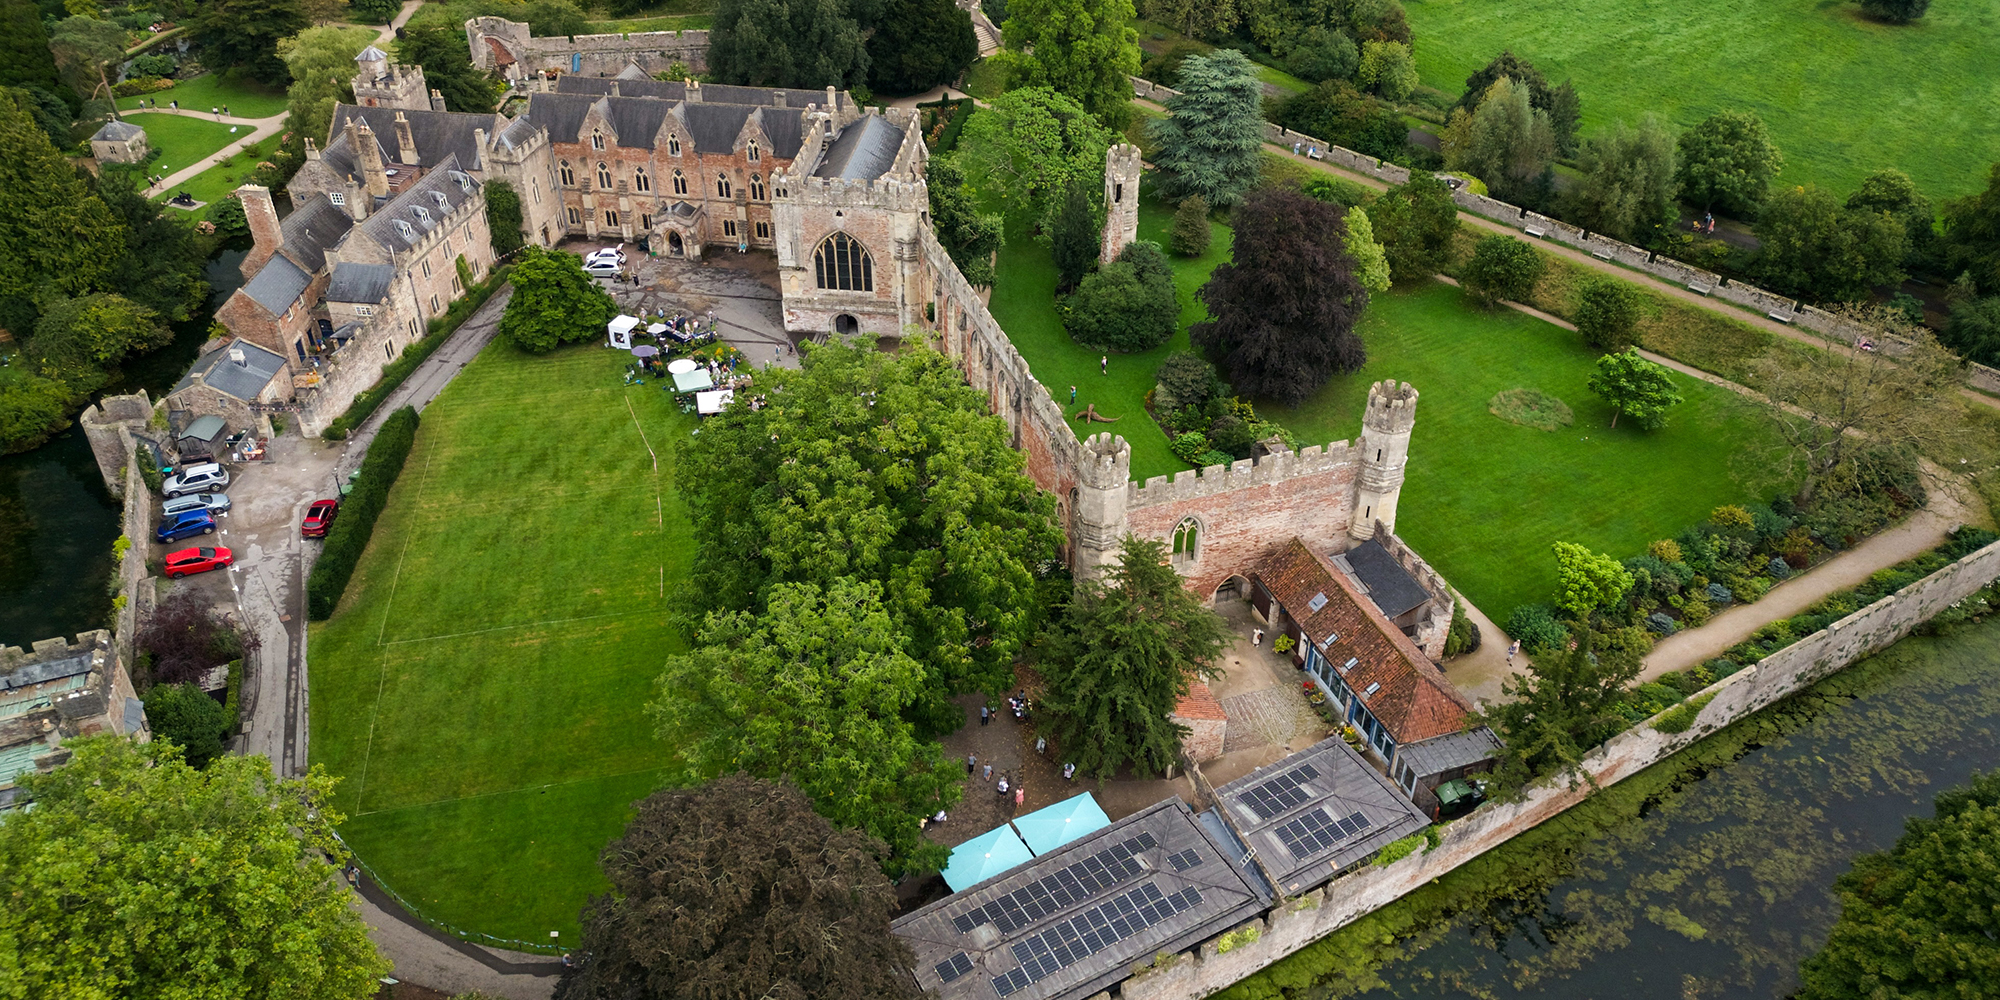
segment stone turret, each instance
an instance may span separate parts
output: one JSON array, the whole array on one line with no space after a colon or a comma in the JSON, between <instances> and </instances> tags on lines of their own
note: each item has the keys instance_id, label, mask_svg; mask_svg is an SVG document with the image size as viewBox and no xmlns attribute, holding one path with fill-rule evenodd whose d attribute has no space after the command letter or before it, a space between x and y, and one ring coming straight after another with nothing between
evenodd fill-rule
<instances>
[{"instance_id":1,"label":"stone turret","mask_svg":"<svg viewBox=\"0 0 2000 1000\"><path fill-rule=\"evenodd\" d=\"M371 44L356 57L357 71L351 82L357 104L364 106L394 108L410 110L431 110L430 89L425 82L421 66L393 65L388 55Z\"/></svg>"},{"instance_id":2,"label":"stone turret","mask_svg":"<svg viewBox=\"0 0 2000 1000\"><path fill-rule=\"evenodd\" d=\"M1404 481L1418 392L1407 383L1383 381L1372 384L1368 395L1362 431L1355 444L1360 462L1355 504L1349 534L1358 541L1373 537L1377 521L1393 532L1400 489Z\"/></svg>"},{"instance_id":3,"label":"stone turret","mask_svg":"<svg viewBox=\"0 0 2000 1000\"><path fill-rule=\"evenodd\" d=\"M1104 202L1106 213L1100 255L1101 262L1108 263L1114 260L1125 246L1137 239L1139 186L1142 172L1140 151L1135 145L1120 143L1107 150Z\"/></svg>"},{"instance_id":4,"label":"stone turret","mask_svg":"<svg viewBox=\"0 0 2000 1000\"><path fill-rule=\"evenodd\" d=\"M1105 567L1117 561L1122 538L1128 531L1127 507L1129 490L1131 447L1123 437L1100 432L1083 443L1077 471L1078 478L1070 528L1073 555L1072 564L1073 575L1078 583L1097 578Z\"/></svg>"}]
</instances>

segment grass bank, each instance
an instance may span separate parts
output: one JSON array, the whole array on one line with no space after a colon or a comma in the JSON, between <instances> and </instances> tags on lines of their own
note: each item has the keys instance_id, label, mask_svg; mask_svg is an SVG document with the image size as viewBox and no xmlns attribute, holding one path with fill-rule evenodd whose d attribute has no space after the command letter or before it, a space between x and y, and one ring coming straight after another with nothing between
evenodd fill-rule
<instances>
[{"instance_id":1,"label":"grass bank","mask_svg":"<svg viewBox=\"0 0 2000 1000\"><path fill-rule=\"evenodd\" d=\"M271 88L239 77L208 73L179 83L168 89L143 95L148 102L164 108L177 99L180 109L208 112L212 108L228 105L230 116L241 118L264 118L283 113L288 109L284 87ZM140 96L118 98L117 106L121 111L140 108Z\"/></svg>"}]
</instances>

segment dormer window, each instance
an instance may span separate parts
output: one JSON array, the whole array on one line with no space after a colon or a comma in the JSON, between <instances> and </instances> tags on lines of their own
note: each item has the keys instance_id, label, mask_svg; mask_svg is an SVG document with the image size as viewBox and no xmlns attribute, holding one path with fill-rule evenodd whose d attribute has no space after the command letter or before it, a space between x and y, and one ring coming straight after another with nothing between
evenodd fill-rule
<instances>
[{"instance_id":1,"label":"dormer window","mask_svg":"<svg viewBox=\"0 0 2000 1000\"><path fill-rule=\"evenodd\" d=\"M601 130L594 130L592 134L591 145L594 150L603 150L606 148L604 138Z\"/></svg>"},{"instance_id":2,"label":"dormer window","mask_svg":"<svg viewBox=\"0 0 2000 1000\"><path fill-rule=\"evenodd\" d=\"M473 189L473 184L472 179L469 174L459 171L452 171L451 176L465 193L470 194ZM438 195L441 204L443 201L443 195Z\"/></svg>"},{"instance_id":3,"label":"dormer window","mask_svg":"<svg viewBox=\"0 0 2000 1000\"><path fill-rule=\"evenodd\" d=\"M449 201L446 195L442 192L432 191L431 195L435 203L441 208L448 208Z\"/></svg>"},{"instance_id":4,"label":"dormer window","mask_svg":"<svg viewBox=\"0 0 2000 1000\"><path fill-rule=\"evenodd\" d=\"M681 144L677 136L670 135L667 142L667 148L670 155L677 157L681 155Z\"/></svg>"},{"instance_id":5,"label":"dormer window","mask_svg":"<svg viewBox=\"0 0 2000 1000\"><path fill-rule=\"evenodd\" d=\"M428 209L422 206L412 206L412 211L418 221L427 225L431 222L431 217Z\"/></svg>"},{"instance_id":6,"label":"dormer window","mask_svg":"<svg viewBox=\"0 0 2000 1000\"><path fill-rule=\"evenodd\" d=\"M415 229L406 221L398 219L394 223L399 233L405 241L414 242L416 237Z\"/></svg>"},{"instance_id":7,"label":"dormer window","mask_svg":"<svg viewBox=\"0 0 2000 1000\"><path fill-rule=\"evenodd\" d=\"M759 162L761 158L759 144L753 140L747 144L747 157L750 162Z\"/></svg>"}]
</instances>

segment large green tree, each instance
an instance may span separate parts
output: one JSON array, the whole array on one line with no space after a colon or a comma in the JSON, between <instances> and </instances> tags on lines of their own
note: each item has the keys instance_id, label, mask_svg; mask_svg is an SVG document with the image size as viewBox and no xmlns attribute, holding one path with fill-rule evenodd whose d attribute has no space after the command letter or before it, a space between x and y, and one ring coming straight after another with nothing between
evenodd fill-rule
<instances>
[{"instance_id":1,"label":"large green tree","mask_svg":"<svg viewBox=\"0 0 2000 1000\"><path fill-rule=\"evenodd\" d=\"M1897 285L1905 275L1901 268L1908 246L1905 223L1883 211L1845 208L1831 192L1810 184L1781 190L1767 200L1754 227L1761 246L1754 266L1763 284L1775 291L1818 301L1853 301L1867 296L1872 285Z\"/></svg>"},{"instance_id":2,"label":"large green tree","mask_svg":"<svg viewBox=\"0 0 2000 1000\"><path fill-rule=\"evenodd\" d=\"M896 891L878 866L884 846L861 832L833 828L794 787L735 774L697 787L660 790L639 803L636 815L599 858L610 888L584 911L581 966L557 985L556 1000L631 1000L635 998L695 997L728 1000L917 1000L910 949L888 929L896 908Z\"/></svg>"},{"instance_id":3,"label":"large green tree","mask_svg":"<svg viewBox=\"0 0 2000 1000\"><path fill-rule=\"evenodd\" d=\"M1559 87L1552 87L1533 63L1507 50L1467 78L1465 89L1455 107L1472 114L1481 105L1495 83L1506 78L1518 85L1527 86L1532 107L1548 115L1557 147L1565 156L1576 151L1576 133L1580 118L1580 102L1572 85L1567 81Z\"/></svg>"},{"instance_id":4,"label":"large green tree","mask_svg":"<svg viewBox=\"0 0 2000 1000\"><path fill-rule=\"evenodd\" d=\"M684 601L696 616L717 610L757 612L778 584L812 582L824 587L843 577L876 581L910 655L925 667L922 690L907 714L929 732L955 729L964 716L948 698L975 690L995 694L1012 687L1012 662L1038 622L1037 576L1052 563L1060 539L1051 498L1036 488L1003 420L993 415L985 393L968 385L950 358L907 342L894 356L860 346L807 347L803 370L769 369L757 375L757 389L772 403L757 410L732 406L681 445L682 494L699 548Z\"/></svg>"},{"instance_id":5,"label":"large green tree","mask_svg":"<svg viewBox=\"0 0 2000 1000\"><path fill-rule=\"evenodd\" d=\"M257 80L273 85L286 83L289 72L277 52L278 43L309 26L309 21L297 0L204 0L192 22L193 37L203 48L203 61L213 69L239 68Z\"/></svg>"},{"instance_id":6,"label":"large green tree","mask_svg":"<svg viewBox=\"0 0 2000 1000\"><path fill-rule=\"evenodd\" d=\"M1968 360L1991 366L2000 366L2000 295L1964 299L1952 304L1948 322L1940 338L1950 349Z\"/></svg>"},{"instance_id":7,"label":"large green tree","mask_svg":"<svg viewBox=\"0 0 2000 1000\"><path fill-rule=\"evenodd\" d=\"M1570 317L1586 345L1603 351L1621 351L1633 345L1641 309L1641 294L1630 282L1607 275L1596 275L1579 282L1572 296Z\"/></svg>"},{"instance_id":8,"label":"large green tree","mask_svg":"<svg viewBox=\"0 0 2000 1000\"><path fill-rule=\"evenodd\" d=\"M739 770L759 778L791 780L812 799L816 809L839 826L858 829L891 845L890 874L941 870L949 851L920 835L921 819L954 805L962 791L961 776L936 742L919 738L904 714L926 689L925 668L905 651L907 641L882 603L882 584L837 577L823 589L818 583L789 583L772 586L761 615L742 611L712 612L698 633L694 652L670 658L650 711L679 766L677 780L690 785Z\"/></svg>"},{"instance_id":9,"label":"large green tree","mask_svg":"<svg viewBox=\"0 0 2000 1000\"><path fill-rule=\"evenodd\" d=\"M1389 101L1401 101L1408 97L1418 85L1419 77L1409 46L1401 42L1391 41L1369 41L1363 47L1361 59L1355 79L1361 87Z\"/></svg>"},{"instance_id":10,"label":"large green tree","mask_svg":"<svg viewBox=\"0 0 2000 1000\"><path fill-rule=\"evenodd\" d=\"M1283 127L1377 158L1394 159L1403 157L1408 149L1408 126L1397 112L1370 96L1362 93L1346 80L1327 80L1313 89L1276 102L1270 120Z\"/></svg>"},{"instance_id":11,"label":"large green tree","mask_svg":"<svg viewBox=\"0 0 2000 1000\"><path fill-rule=\"evenodd\" d=\"M69 426L70 403L75 394L61 382L34 374L23 365L0 366L0 454L13 454L39 446L55 433Z\"/></svg>"},{"instance_id":12,"label":"large green tree","mask_svg":"<svg viewBox=\"0 0 2000 1000\"><path fill-rule=\"evenodd\" d=\"M1561 200L1564 219L1584 228L1622 240L1644 240L1674 220L1677 164L1674 139L1659 119L1650 114L1643 116L1635 129L1619 121L1589 138L1583 145L1580 164L1584 177L1564 192Z\"/></svg>"},{"instance_id":13,"label":"large green tree","mask_svg":"<svg viewBox=\"0 0 2000 1000\"><path fill-rule=\"evenodd\" d=\"M862 84L868 77L869 59L862 29L841 0L720 0L709 35L708 75L718 82L751 86L819 89L829 86L847 88Z\"/></svg>"},{"instance_id":14,"label":"large green tree","mask_svg":"<svg viewBox=\"0 0 2000 1000\"><path fill-rule=\"evenodd\" d=\"M1029 87L1009 91L967 122L961 137L959 159L973 188L998 197L1002 211L1038 226L1044 245L1052 237L1056 217L1063 207L1063 197L1073 183L1101 187L1106 153L1114 136L1073 99L1046 87Z\"/></svg>"},{"instance_id":15,"label":"large green tree","mask_svg":"<svg viewBox=\"0 0 2000 1000\"><path fill-rule=\"evenodd\" d=\"M103 735L70 742L75 757L54 772L23 775L20 781L35 805L0 822L0 884L6 887L7 905L0 908L0 996L75 997L360 1000L374 996L389 965L376 952L350 894L327 859L347 855L332 829L343 818L330 807L334 780L316 768L304 779L277 780L264 757L221 756L201 771L187 765L171 742L136 744L121 736Z\"/></svg>"},{"instance_id":16,"label":"large green tree","mask_svg":"<svg viewBox=\"0 0 2000 1000\"><path fill-rule=\"evenodd\" d=\"M933 228L939 241L967 281L976 287L992 286L994 279L994 258L1004 241L1004 219L998 213L982 213L957 158L951 155L934 155L925 166Z\"/></svg>"},{"instance_id":17,"label":"large green tree","mask_svg":"<svg viewBox=\"0 0 2000 1000\"><path fill-rule=\"evenodd\" d=\"M1946 267L1951 276L1968 275L1981 294L2000 294L2000 161L1990 168L1986 187L1980 192L1947 202L1943 211L1943 240Z\"/></svg>"},{"instance_id":18,"label":"large green tree","mask_svg":"<svg viewBox=\"0 0 2000 1000\"><path fill-rule=\"evenodd\" d=\"M1842 910L1823 947L1801 965L1799 1000L1953 1000L2000 995L2000 822L2000 772L1989 772L1935 797L1933 816L1908 818L1904 833L1889 850L1862 855L1834 883Z\"/></svg>"},{"instance_id":19,"label":"large green tree","mask_svg":"<svg viewBox=\"0 0 2000 1000\"><path fill-rule=\"evenodd\" d=\"M873 25L867 41L870 66L870 88L881 94L916 94L953 81L978 57L978 44L969 13L951 0L883 0L881 18Z\"/></svg>"},{"instance_id":20,"label":"large green tree","mask_svg":"<svg viewBox=\"0 0 2000 1000\"><path fill-rule=\"evenodd\" d=\"M147 691L143 699L148 724L156 739L167 739L181 747L184 759L192 767L199 769L224 753L223 738L232 721L222 705L195 683L160 684Z\"/></svg>"},{"instance_id":21,"label":"large green tree","mask_svg":"<svg viewBox=\"0 0 2000 1000\"><path fill-rule=\"evenodd\" d=\"M287 93L289 114L281 152L295 166L304 161L303 142L309 138L322 147L328 143L335 104L354 101L350 83L355 73L355 57L367 45L367 39L343 28L313 27L279 43L277 52L286 63L291 80Z\"/></svg>"},{"instance_id":22,"label":"large green tree","mask_svg":"<svg viewBox=\"0 0 2000 1000\"><path fill-rule=\"evenodd\" d=\"M183 212L166 208L162 203L147 198L137 177L130 171L100 172L93 189L115 218L122 221L123 251L114 259L100 287L112 289L141 306L158 313L165 322L185 321L205 304L211 288L204 273L208 262L206 242L198 238L193 221Z\"/></svg>"},{"instance_id":23,"label":"large green tree","mask_svg":"<svg viewBox=\"0 0 2000 1000\"><path fill-rule=\"evenodd\" d=\"M1717 112L1682 133L1678 141L1679 159L1677 173L1681 197L1691 204L1737 215L1753 211L1764 201L1770 181L1783 166L1783 159L1760 118L1752 112Z\"/></svg>"},{"instance_id":24,"label":"large green tree","mask_svg":"<svg viewBox=\"0 0 2000 1000\"><path fill-rule=\"evenodd\" d=\"M1506 76L1496 80L1469 119L1463 143L1447 152L1446 167L1465 170L1484 180L1495 198L1532 206L1545 205L1553 188L1552 167L1558 152L1557 140L1548 113L1532 106L1529 88Z\"/></svg>"},{"instance_id":25,"label":"large green tree","mask_svg":"<svg viewBox=\"0 0 2000 1000\"><path fill-rule=\"evenodd\" d=\"M1502 680L1503 699L1484 719L1498 731L1504 742L1493 776L1504 794L1512 795L1537 778L1559 774L1579 763L1588 751L1627 726L1621 707L1627 685L1636 679L1643 664L1643 632L1636 642L1626 629L1607 638L1589 629L1578 629L1574 648L1548 651L1529 664L1527 672Z\"/></svg>"},{"instance_id":26,"label":"large green tree","mask_svg":"<svg viewBox=\"0 0 2000 1000\"><path fill-rule=\"evenodd\" d=\"M1064 324L1074 341L1097 350L1132 352L1149 350L1171 338L1178 328L1179 305L1172 270L1163 252L1152 243L1130 243L1117 259L1085 277L1064 306Z\"/></svg>"},{"instance_id":27,"label":"large green tree","mask_svg":"<svg viewBox=\"0 0 2000 1000\"><path fill-rule=\"evenodd\" d=\"M1896 24L1906 24L1921 18L1927 11L1931 0L1859 0L1862 10L1872 18Z\"/></svg>"},{"instance_id":28,"label":"large green tree","mask_svg":"<svg viewBox=\"0 0 2000 1000\"><path fill-rule=\"evenodd\" d=\"M1167 101L1169 116L1147 123L1154 144L1153 164L1165 173L1158 189L1163 198L1176 203L1194 195L1204 198L1212 208L1231 208L1258 179L1263 145L1262 84L1248 58L1235 49L1218 49L1212 55L1191 57L1182 64L1178 94Z\"/></svg>"},{"instance_id":29,"label":"large green tree","mask_svg":"<svg viewBox=\"0 0 2000 1000\"><path fill-rule=\"evenodd\" d=\"M57 70L49 45L49 38L37 5L30 0L0 0L0 86L15 87L32 87L47 90L54 90L59 81Z\"/></svg>"},{"instance_id":30,"label":"large green tree","mask_svg":"<svg viewBox=\"0 0 2000 1000\"><path fill-rule=\"evenodd\" d=\"M422 66L427 84L441 93L448 110L467 113L486 113L493 110L496 99L495 83L472 65L463 31L440 25L404 29L396 44L400 62Z\"/></svg>"},{"instance_id":31,"label":"large green tree","mask_svg":"<svg viewBox=\"0 0 2000 1000\"><path fill-rule=\"evenodd\" d=\"M83 16L72 16L56 24L49 36L49 45L64 81L83 99L106 99L110 97L111 77L124 58L125 30L117 23Z\"/></svg>"},{"instance_id":32,"label":"large green tree","mask_svg":"<svg viewBox=\"0 0 2000 1000\"><path fill-rule=\"evenodd\" d=\"M588 20L590 15L579 5L568 0L528 0L521 12L520 19L529 24L532 34L538 36L569 36L589 33Z\"/></svg>"},{"instance_id":33,"label":"large green tree","mask_svg":"<svg viewBox=\"0 0 2000 1000\"><path fill-rule=\"evenodd\" d=\"M13 101L0 101L0 301L0 318L0 323L24 332L36 315L31 300L45 293L78 294L97 288L121 253L123 233L115 214L94 194L40 128Z\"/></svg>"},{"instance_id":34,"label":"large green tree","mask_svg":"<svg viewBox=\"0 0 2000 1000\"><path fill-rule=\"evenodd\" d=\"M1428 171L1412 171L1408 181L1385 192L1369 209L1375 235L1384 248L1393 281L1408 283L1427 279L1442 270L1449 261L1458 227L1457 210L1447 185Z\"/></svg>"},{"instance_id":35,"label":"large green tree","mask_svg":"<svg viewBox=\"0 0 2000 1000\"><path fill-rule=\"evenodd\" d=\"M1286 188L1264 188L1253 193L1233 213L1235 235L1230 262L1218 266L1198 294L1210 317L1190 328L1191 341L1215 358L1228 380L1247 396L1268 396L1293 405L1311 396L1333 376L1358 370L1366 361L1366 351L1354 328L1370 298L1345 247L1344 208Z\"/></svg>"},{"instance_id":36,"label":"large green tree","mask_svg":"<svg viewBox=\"0 0 2000 1000\"><path fill-rule=\"evenodd\" d=\"M1666 368L1641 356L1635 347L1600 357L1588 382L1589 389L1613 408L1610 426L1615 427L1620 415L1633 417L1646 429L1657 429L1665 425L1667 410L1681 402L1683 398Z\"/></svg>"},{"instance_id":37,"label":"large green tree","mask_svg":"<svg viewBox=\"0 0 2000 1000\"><path fill-rule=\"evenodd\" d=\"M1473 254L1461 269L1460 279L1464 289L1473 300L1489 308L1504 300L1525 301L1546 269L1546 262L1540 252L1525 242L1510 236L1496 234L1482 238L1475 245Z\"/></svg>"},{"instance_id":38,"label":"large green tree","mask_svg":"<svg viewBox=\"0 0 2000 1000\"><path fill-rule=\"evenodd\" d=\"M74 298L57 298L46 305L23 352L31 366L41 375L62 381L78 393L91 393L108 383L120 362L133 353L161 346L172 337L155 312L114 293L94 293Z\"/></svg>"},{"instance_id":39,"label":"large green tree","mask_svg":"<svg viewBox=\"0 0 2000 1000\"><path fill-rule=\"evenodd\" d=\"M1110 128L1122 127L1129 117L1132 91L1129 79L1141 67L1136 30L1128 26L1136 14L1131 0L1011 0L1008 20L1002 25L1006 49L997 57L1017 86L1047 87L1071 97Z\"/></svg>"},{"instance_id":40,"label":"large green tree","mask_svg":"<svg viewBox=\"0 0 2000 1000\"><path fill-rule=\"evenodd\" d=\"M1616 605L1633 586L1634 577L1618 560L1576 543L1557 541L1552 547L1557 566L1558 588L1555 606L1579 620L1587 619L1594 611Z\"/></svg>"},{"instance_id":41,"label":"large green tree","mask_svg":"<svg viewBox=\"0 0 2000 1000\"><path fill-rule=\"evenodd\" d=\"M1937 212L1931 201L1918 190L1913 180L1900 170L1885 168L1870 174L1846 200L1845 207L1850 210L1886 213L1903 224L1908 243L1904 264L1907 270L1933 270L1942 264L1937 230Z\"/></svg>"},{"instance_id":42,"label":"large green tree","mask_svg":"<svg viewBox=\"0 0 2000 1000\"><path fill-rule=\"evenodd\" d=\"M524 242L522 231L523 218L519 194L509 182L495 178L487 180L483 186L489 230L489 243L496 254L504 255L520 248Z\"/></svg>"},{"instance_id":43,"label":"large green tree","mask_svg":"<svg viewBox=\"0 0 2000 1000\"><path fill-rule=\"evenodd\" d=\"M1037 667L1043 680L1036 723L1063 757L1085 774L1108 779L1128 765L1142 776L1164 771L1178 760L1183 729L1168 718L1195 681L1220 676L1217 660L1232 635L1226 622L1187 590L1178 573L1168 565L1163 543L1127 535L1121 545L1119 563L1077 589L1063 615L1042 640Z\"/></svg>"},{"instance_id":44,"label":"large green tree","mask_svg":"<svg viewBox=\"0 0 2000 1000\"><path fill-rule=\"evenodd\" d=\"M605 326L618 312L614 300L584 271L577 255L530 246L525 249L507 278L514 289L497 330L498 336L531 353L547 353L561 344L586 341L604 334Z\"/></svg>"},{"instance_id":45,"label":"large green tree","mask_svg":"<svg viewBox=\"0 0 2000 1000\"><path fill-rule=\"evenodd\" d=\"M1103 233L1103 215L1097 200L1096 186L1080 176L1070 183L1049 239L1050 250L1057 276L1057 294L1062 295L1072 292L1098 263Z\"/></svg>"}]
</instances>

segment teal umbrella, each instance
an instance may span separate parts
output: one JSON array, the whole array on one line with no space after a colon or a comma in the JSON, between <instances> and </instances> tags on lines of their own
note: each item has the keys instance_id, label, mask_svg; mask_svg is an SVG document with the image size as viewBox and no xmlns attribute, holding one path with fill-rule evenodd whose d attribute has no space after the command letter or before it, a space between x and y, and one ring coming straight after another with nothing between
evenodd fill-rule
<instances>
[{"instance_id":1,"label":"teal umbrella","mask_svg":"<svg viewBox=\"0 0 2000 1000\"><path fill-rule=\"evenodd\" d=\"M1012 824L1035 854L1044 854L1090 833L1110 825L1110 820L1089 791L1085 791L1071 798L1015 819Z\"/></svg>"},{"instance_id":2,"label":"teal umbrella","mask_svg":"<svg viewBox=\"0 0 2000 1000\"><path fill-rule=\"evenodd\" d=\"M1033 855L1011 828L1002 825L956 846L942 875L954 892L964 890L1032 859Z\"/></svg>"}]
</instances>

